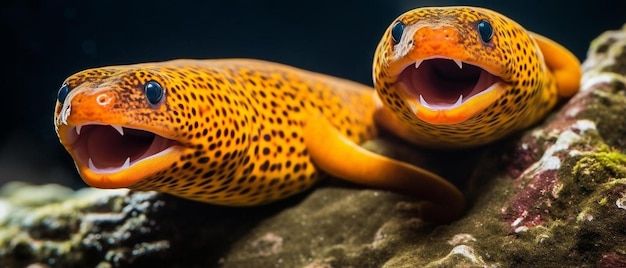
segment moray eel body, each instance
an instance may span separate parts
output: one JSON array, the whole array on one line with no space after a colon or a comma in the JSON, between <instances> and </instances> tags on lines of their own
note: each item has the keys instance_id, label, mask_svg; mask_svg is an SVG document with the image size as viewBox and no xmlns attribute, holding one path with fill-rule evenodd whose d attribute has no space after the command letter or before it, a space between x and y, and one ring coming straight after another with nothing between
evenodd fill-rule
<instances>
[{"instance_id":1,"label":"moray eel body","mask_svg":"<svg viewBox=\"0 0 626 268\"><path fill-rule=\"evenodd\" d=\"M552 109L560 98L572 96L578 90L581 73L580 63L576 57L564 47L544 37L528 31L512 20L494 11L476 7L455 6L418 8L407 12L398 17L385 32L377 48L373 65L373 76L375 87L385 107L376 112L375 117L381 125L407 140L419 145L434 148L458 148L478 146L495 141L538 122Z\"/></svg>"},{"instance_id":2,"label":"moray eel body","mask_svg":"<svg viewBox=\"0 0 626 268\"><path fill-rule=\"evenodd\" d=\"M89 69L75 74L66 79L58 93L54 122L60 141L73 158L83 181L92 186L102 188L128 188L140 190L155 190L194 200L220 205L246 206L266 203L298 193L312 186L325 173L360 184L393 190L422 198L427 201L421 216L428 220L444 222L458 217L463 212L464 200L460 191L440 177L422 169L374 154L361 148L357 145L377 135L373 115L377 107L374 89L356 83L275 63L249 59L218 59L214 60L181 60Z\"/></svg>"}]
</instances>

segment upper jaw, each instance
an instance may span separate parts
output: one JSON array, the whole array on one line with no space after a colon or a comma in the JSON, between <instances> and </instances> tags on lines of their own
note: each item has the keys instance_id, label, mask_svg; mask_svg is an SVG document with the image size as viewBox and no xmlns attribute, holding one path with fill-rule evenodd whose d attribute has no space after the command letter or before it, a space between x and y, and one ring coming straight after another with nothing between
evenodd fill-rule
<instances>
[{"instance_id":1,"label":"upper jaw","mask_svg":"<svg viewBox=\"0 0 626 268\"><path fill-rule=\"evenodd\" d=\"M437 59L437 58L442 59L448 59L452 61L461 69L463 68L463 61L459 59L450 58L441 56L433 56L433 57L421 59L416 60L414 63L415 68L418 69L422 62L424 62L424 60Z\"/></svg>"}]
</instances>

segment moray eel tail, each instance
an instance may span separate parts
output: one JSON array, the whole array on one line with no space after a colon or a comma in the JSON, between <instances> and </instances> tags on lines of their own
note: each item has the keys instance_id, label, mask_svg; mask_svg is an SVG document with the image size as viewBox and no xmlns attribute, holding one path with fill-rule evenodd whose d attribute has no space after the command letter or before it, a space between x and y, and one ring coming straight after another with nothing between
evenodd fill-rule
<instances>
[{"instance_id":1,"label":"moray eel tail","mask_svg":"<svg viewBox=\"0 0 626 268\"><path fill-rule=\"evenodd\" d=\"M552 40L536 33L530 33L538 45L544 56L544 60L549 69L553 72L558 90L558 95L563 98L570 97L579 91L580 79L582 75L582 68L580 67L580 63L576 56L573 54L566 48Z\"/></svg>"},{"instance_id":2,"label":"moray eel tail","mask_svg":"<svg viewBox=\"0 0 626 268\"><path fill-rule=\"evenodd\" d=\"M305 141L313 161L319 168L332 175L355 183L394 191L427 200L422 203L420 209L420 217L435 222L442 223L449 222L458 218L462 215L465 209L465 200L463 195L456 187L446 180L435 174L415 166L400 162L368 151L345 138L322 117L310 118L305 127ZM344 168L351 165L350 169Z\"/></svg>"}]
</instances>

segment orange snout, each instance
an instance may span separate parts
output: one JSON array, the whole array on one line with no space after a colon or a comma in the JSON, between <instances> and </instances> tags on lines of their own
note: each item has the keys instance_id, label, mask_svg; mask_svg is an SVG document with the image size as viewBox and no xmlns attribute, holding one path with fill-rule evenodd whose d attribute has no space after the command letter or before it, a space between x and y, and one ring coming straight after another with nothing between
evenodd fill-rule
<instances>
[{"instance_id":1,"label":"orange snout","mask_svg":"<svg viewBox=\"0 0 626 268\"><path fill-rule=\"evenodd\" d=\"M456 28L449 26L438 26L436 27L422 27L415 32L413 37L414 47L409 53L410 59L422 59L437 56L442 56L452 58L458 58L460 59L465 58L465 51L467 50L462 47L462 41L458 31Z\"/></svg>"}]
</instances>

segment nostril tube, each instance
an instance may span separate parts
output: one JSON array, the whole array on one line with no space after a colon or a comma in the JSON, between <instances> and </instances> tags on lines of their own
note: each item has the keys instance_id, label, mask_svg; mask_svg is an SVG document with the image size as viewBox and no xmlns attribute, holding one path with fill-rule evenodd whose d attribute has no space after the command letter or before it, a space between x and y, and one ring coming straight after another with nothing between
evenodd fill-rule
<instances>
[{"instance_id":1,"label":"nostril tube","mask_svg":"<svg viewBox=\"0 0 626 268\"><path fill-rule=\"evenodd\" d=\"M96 97L96 101L99 105L104 106L110 103L111 99L107 94L101 94Z\"/></svg>"}]
</instances>

